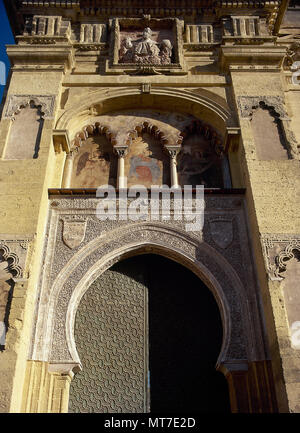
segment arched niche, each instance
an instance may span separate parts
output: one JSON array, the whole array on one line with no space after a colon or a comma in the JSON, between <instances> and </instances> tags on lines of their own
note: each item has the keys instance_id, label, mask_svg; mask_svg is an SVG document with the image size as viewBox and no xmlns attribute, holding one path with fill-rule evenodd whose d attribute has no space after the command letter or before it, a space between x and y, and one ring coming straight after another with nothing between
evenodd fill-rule
<instances>
[{"instance_id":1,"label":"arched niche","mask_svg":"<svg viewBox=\"0 0 300 433\"><path fill-rule=\"evenodd\" d=\"M38 158L39 149L44 120L42 111L41 110L41 106L35 104L34 100L30 100L26 105L21 105L13 117L5 150L4 157L6 159L33 159Z\"/></svg>"},{"instance_id":2,"label":"arched niche","mask_svg":"<svg viewBox=\"0 0 300 433\"><path fill-rule=\"evenodd\" d=\"M109 185L116 186L117 170L117 164L116 157L113 151L113 137L108 127L97 122L87 126L77 133L72 143L71 151L67 158L64 176L64 181L68 183L66 186L73 188L96 188L102 185Z\"/></svg>"},{"instance_id":3,"label":"arched niche","mask_svg":"<svg viewBox=\"0 0 300 433\"><path fill-rule=\"evenodd\" d=\"M221 188L231 186L230 179L230 174L228 168L227 157L224 153L222 138L216 131L207 124L196 119L182 132L183 140L177 162L179 183L182 187L185 185L191 185L195 187L198 185L203 185L207 188Z\"/></svg>"},{"instance_id":4,"label":"arched niche","mask_svg":"<svg viewBox=\"0 0 300 433\"><path fill-rule=\"evenodd\" d=\"M164 143L169 142L162 132L156 126L146 121L141 124L136 126L132 134L132 138L128 147L128 152L125 159L125 175L127 178L127 186L130 187L136 185L143 185L149 189L153 185L170 185L170 159L164 150Z\"/></svg>"},{"instance_id":5,"label":"arched niche","mask_svg":"<svg viewBox=\"0 0 300 433\"><path fill-rule=\"evenodd\" d=\"M166 87L152 87L149 93L143 91L140 86L133 86L125 89L110 88L109 91L101 89L75 97L73 105L67 110L62 115L58 120L55 129L62 130L68 129L70 137L77 133L80 128L81 128L93 118L113 111L130 109L134 110L138 109L148 109L169 111L172 106L172 112L176 111L183 114L189 114L210 124L219 131L222 136L225 136L227 127L238 127L237 120L231 111L225 99L211 92L204 89L188 90Z\"/></svg>"},{"instance_id":6,"label":"arched niche","mask_svg":"<svg viewBox=\"0 0 300 433\"><path fill-rule=\"evenodd\" d=\"M111 144L104 135L93 135L92 137L88 137L82 144L74 156L72 174L70 183L70 187L77 188L96 188L101 185L110 184L108 185L116 186L116 170L115 157L112 150Z\"/></svg>"},{"instance_id":7,"label":"arched niche","mask_svg":"<svg viewBox=\"0 0 300 433\"><path fill-rule=\"evenodd\" d=\"M265 102L261 101L257 107L253 112L251 120L252 129L256 146L257 158L260 160L284 160L289 159L290 156L287 148L285 136L279 114L275 111L273 107L268 106Z\"/></svg>"}]
</instances>

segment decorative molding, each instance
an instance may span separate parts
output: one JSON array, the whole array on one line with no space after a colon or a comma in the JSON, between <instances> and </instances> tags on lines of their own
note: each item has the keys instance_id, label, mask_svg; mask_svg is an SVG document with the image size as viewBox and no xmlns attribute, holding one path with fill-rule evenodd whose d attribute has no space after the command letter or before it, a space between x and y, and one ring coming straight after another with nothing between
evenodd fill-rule
<instances>
[{"instance_id":1,"label":"decorative molding","mask_svg":"<svg viewBox=\"0 0 300 433\"><path fill-rule=\"evenodd\" d=\"M55 97L54 95L9 95L7 100L5 113L3 118L10 118L13 120L15 115L19 113L21 109L29 105L33 101L36 107L40 107L41 115L42 113L42 118L46 119L50 119L54 117L54 113Z\"/></svg>"},{"instance_id":2,"label":"decorative molding","mask_svg":"<svg viewBox=\"0 0 300 433\"><path fill-rule=\"evenodd\" d=\"M295 258L294 251L297 250L300 252L300 239L297 241L295 240L288 244L283 251L282 251L275 257L276 269L275 274L279 276L281 274L286 271L287 261L291 259Z\"/></svg>"},{"instance_id":3,"label":"decorative molding","mask_svg":"<svg viewBox=\"0 0 300 433\"><path fill-rule=\"evenodd\" d=\"M71 143L70 147L72 151L77 148L81 146L82 142L88 138L91 135L98 133L102 135L105 135L107 139L111 142L112 146L116 144L116 134L112 133L110 127L105 125L101 125L100 122L95 122L94 124L86 125L81 131L76 134L74 139L71 142ZM93 106L92 109L94 108Z\"/></svg>"}]
</instances>

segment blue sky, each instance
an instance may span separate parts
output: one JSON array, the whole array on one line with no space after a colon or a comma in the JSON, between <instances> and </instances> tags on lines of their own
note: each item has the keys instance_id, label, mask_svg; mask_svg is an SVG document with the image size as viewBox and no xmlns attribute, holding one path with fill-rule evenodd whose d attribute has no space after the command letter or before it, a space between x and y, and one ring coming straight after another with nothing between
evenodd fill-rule
<instances>
[{"instance_id":1,"label":"blue sky","mask_svg":"<svg viewBox=\"0 0 300 433\"><path fill-rule=\"evenodd\" d=\"M0 0L0 62L4 62L0 64L0 102L2 99L3 91L5 86L1 84L3 84L6 80L8 73L10 65L9 60L6 54L6 50L5 45L8 44L15 44L14 39L10 27L5 8L2 0ZM5 69L5 77L3 77L3 70ZM5 64L5 68L4 67L3 63Z\"/></svg>"}]
</instances>

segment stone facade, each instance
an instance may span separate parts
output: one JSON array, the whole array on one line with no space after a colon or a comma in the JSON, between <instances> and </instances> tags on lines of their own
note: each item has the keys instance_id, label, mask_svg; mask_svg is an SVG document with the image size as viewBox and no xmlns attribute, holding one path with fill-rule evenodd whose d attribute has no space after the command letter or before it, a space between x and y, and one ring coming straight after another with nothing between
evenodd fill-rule
<instances>
[{"instance_id":1,"label":"stone facade","mask_svg":"<svg viewBox=\"0 0 300 433\"><path fill-rule=\"evenodd\" d=\"M192 269L213 293L222 314L224 338L217 364L228 380L232 412L300 412L300 362L299 339L300 305L297 284L299 273L300 205L300 133L299 34L300 9L296 1L289 6L285 0L252 2L166 1L163 6L152 1L137 2L80 0L76 1L5 1L17 44L6 46L12 67L10 82L4 94L0 127L1 219L0 249L1 327L0 375L1 379L0 412L68 412L69 385L81 365L74 338L74 319L81 297L103 272L124 257L147 251L164 255ZM102 182L122 188L130 177L133 185L136 180L148 187L157 180L175 187L188 181L205 185L205 224L202 232L186 233L181 223L173 219L166 221L159 216L156 222L103 222L96 218L95 188ZM246 396L243 387L250 390Z\"/></svg>"}]
</instances>

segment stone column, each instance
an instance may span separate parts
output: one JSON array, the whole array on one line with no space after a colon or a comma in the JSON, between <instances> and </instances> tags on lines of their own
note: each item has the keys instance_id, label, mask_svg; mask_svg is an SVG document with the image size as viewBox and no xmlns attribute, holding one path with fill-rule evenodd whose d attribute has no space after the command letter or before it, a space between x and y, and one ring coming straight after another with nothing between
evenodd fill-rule
<instances>
[{"instance_id":1,"label":"stone column","mask_svg":"<svg viewBox=\"0 0 300 433\"><path fill-rule=\"evenodd\" d=\"M178 183L177 163L176 159L178 154L180 150L180 148L176 147L177 148L170 147L166 147L167 152L170 158L170 167L171 183L171 187L174 188L179 188L180 186Z\"/></svg>"},{"instance_id":2,"label":"stone column","mask_svg":"<svg viewBox=\"0 0 300 433\"><path fill-rule=\"evenodd\" d=\"M62 188L70 188L71 183L71 179L73 166L73 156L74 156L73 152L71 152L67 154L65 162L63 177L62 182Z\"/></svg>"},{"instance_id":3,"label":"stone column","mask_svg":"<svg viewBox=\"0 0 300 433\"><path fill-rule=\"evenodd\" d=\"M114 146L114 151L118 158L118 164L117 181L117 185L118 189L121 189L126 187L125 166L125 158L128 149L127 146Z\"/></svg>"}]
</instances>

